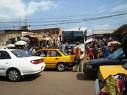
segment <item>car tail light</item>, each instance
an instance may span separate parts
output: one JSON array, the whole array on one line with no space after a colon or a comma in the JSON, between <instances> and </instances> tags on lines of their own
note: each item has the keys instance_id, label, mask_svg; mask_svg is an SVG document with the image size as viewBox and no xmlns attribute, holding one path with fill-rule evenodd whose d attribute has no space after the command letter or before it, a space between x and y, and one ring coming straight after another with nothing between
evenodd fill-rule
<instances>
[{"instance_id":1,"label":"car tail light","mask_svg":"<svg viewBox=\"0 0 127 95\"><path fill-rule=\"evenodd\" d=\"M43 59L38 59L40 60L32 60L31 63L34 64L39 64L43 62Z\"/></svg>"}]
</instances>

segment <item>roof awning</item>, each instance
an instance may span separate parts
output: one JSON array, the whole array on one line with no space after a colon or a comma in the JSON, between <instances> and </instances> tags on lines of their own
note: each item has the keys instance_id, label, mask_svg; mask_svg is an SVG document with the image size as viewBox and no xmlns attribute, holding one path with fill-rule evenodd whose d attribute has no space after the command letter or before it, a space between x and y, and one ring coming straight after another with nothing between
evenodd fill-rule
<instances>
[{"instance_id":1,"label":"roof awning","mask_svg":"<svg viewBox=\"0 0 127 95\"><path fill-rule=\"evenodd\" d=\"M24 41L21 40L14 43L16 45L26 45L27 43L28 42Z\"/></svg>"},{"instance_id":2,"label":"roof awning","mask_svg":"<svg viewBox=\"0 0 127 95\"><path fill-rule=\"evenodd\" d=\"M22 41L29 41L31 40L27 37L20 37Z\"/></svg>"}]
</instances>

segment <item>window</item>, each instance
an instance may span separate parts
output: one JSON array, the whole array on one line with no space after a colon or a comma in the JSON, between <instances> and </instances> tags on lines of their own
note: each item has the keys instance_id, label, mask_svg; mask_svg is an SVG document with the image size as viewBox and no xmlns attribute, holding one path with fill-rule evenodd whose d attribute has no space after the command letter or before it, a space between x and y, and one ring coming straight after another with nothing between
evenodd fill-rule
<instances>
[{"instance_id":1,"label":"window","mask_svg":"<svg viewBox=\"0 0 127 95\"><path fill-rule=\"evenodd\" d=\"M32 55L29 55L28 51L24 50L13 50L11 51L16 57L20 58L25 57L30 57Z\"/></svg>"},{"instance_id":2,"label":"window","mask_svg":"<svg viewBox=\"0 0 127 95\"><path fill-rule=\"evenodd\" d=\"M4 51L0 51L0 59L11 59L10 54L9 56L8 52Z\"/></svg>"},{"instance_id":3,"label":"window","mask_svg":"<svg viewBox=\"0 0 127 95\"><path fill-rule=\"evenodd\" d=\"M48 52L45 50L42 51L41 50L39 56L46 57L48 56Z\"/></svg>"},{"instance_id":4,"label":"window","mask_svg":"<svg viewBox=\"0 0 127 95\"><path fill-rule=\"evenodd\" d=\"M51 58L52 57L57 57L62 55L57 51L52 50L50 53Z\"/></svg>"},{"instance_id":5,"label":"window","mask_svg":"<svg viewBox=\"0 0 127 95\"><path fill-rule=\"evenodd\" d=\"M37 53L36 56L51 57L57 57L62 55L57 51L55 50L42 50L42 51Z\"/></svg>"},{"instance_id":6,"label":"window","mask_svg":"<svg viewBox=\"0 0 127 95\"><path fill-rule=\"evenodd\" d=\"M84 42L84 35L83 31L63 31L63 35L62 33L63 37L63 42L66 42L73 43L78 41L82 43Z\"/></svg>"}]
</instances>

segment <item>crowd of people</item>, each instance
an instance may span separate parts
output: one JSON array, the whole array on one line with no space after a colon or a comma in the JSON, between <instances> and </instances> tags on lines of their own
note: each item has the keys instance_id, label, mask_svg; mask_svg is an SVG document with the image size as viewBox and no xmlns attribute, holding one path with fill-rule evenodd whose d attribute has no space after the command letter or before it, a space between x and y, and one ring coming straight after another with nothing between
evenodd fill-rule
<instances>
[{"instance_id":1,"label":"crowd of people","mask_svg":"<svg viewBox=\"0 0 127 95\"><path fill-rule=\"evenodd\" d=\"M110 37L106 38L95 39L91 42L86 44L85 47L85 53L84 51L81 47L80 44L82 44L78 42L77 44L77 41L73 47L73 44L70 48L69 45L66 41L65 45L64 43L64 47L63 51L69 54L75 55L75 62L76 66L75 64L73 72L74 71L79 71L79 69L84 61L85 60L93 59L104 58L108 56L117 49L118 49L120 44L119 43L115 43L111 44L112 42L116 42L115 41L113 38Z\"/></svg>"},{"instance_id":2,"label":"crowd of people","mask_svg":"<svg viewBox=\"0 0 127 95\"><path fill-rule=\"evenodd\" d=\"M113 38L109 37L109 38L95 39L91 42L86 45L86 54L87 54L89 59L106 58L104 57L106 57L118 48L119 48L118 43L109 44L114 41L115 41Z\"/></svg>"},{"instance_id":3,"label":"crowd of people","mask_svg":"<svg viewBox=\"0 0 127 95\"><path fill-rule=\"evenodd\" d=\"M53 38L51 37L44 36L42 42L41 40L41 44L40 47L45 48L60 48L60 43L61 45L60 38L60 37Z\"/></svg>"}]
</instances>

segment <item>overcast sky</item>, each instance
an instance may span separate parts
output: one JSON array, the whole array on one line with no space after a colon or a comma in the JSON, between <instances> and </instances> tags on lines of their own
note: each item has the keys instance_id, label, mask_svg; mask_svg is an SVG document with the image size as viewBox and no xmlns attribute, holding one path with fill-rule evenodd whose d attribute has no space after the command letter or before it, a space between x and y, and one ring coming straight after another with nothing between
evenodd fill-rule
<instances>
[{"instance_id":1,"label":"overcast sky","mask_svg":"<svg viewBox=\"0 0 127 95\"><path fill-rule=\"evenodd\" d=\"M66 20L70 20L81 19L89 18L99 16L110 15L116 13L122 13L123 11L127 11L127 0L0 0L0 22L17 21L15 22L21 21L19 22L25 21L25 20L29 22L30 23L26 23L32 25L32 28L41 28L60 27L64 29L72 28L77 27L87 27L87 29L110 29L116 28L123 24L127 23L127 15L120 16L104 19L97 20L91 21L85 21L73 23L61 24L51 25L53 24L60 21L66 22ZM21 25L21 23L14 23L16 24L10 23L0 23L0 29L5 28L11 27L15 25ZM54 22L48 22L46 21L56 21Z\"/></svg>"}]
</instances>

